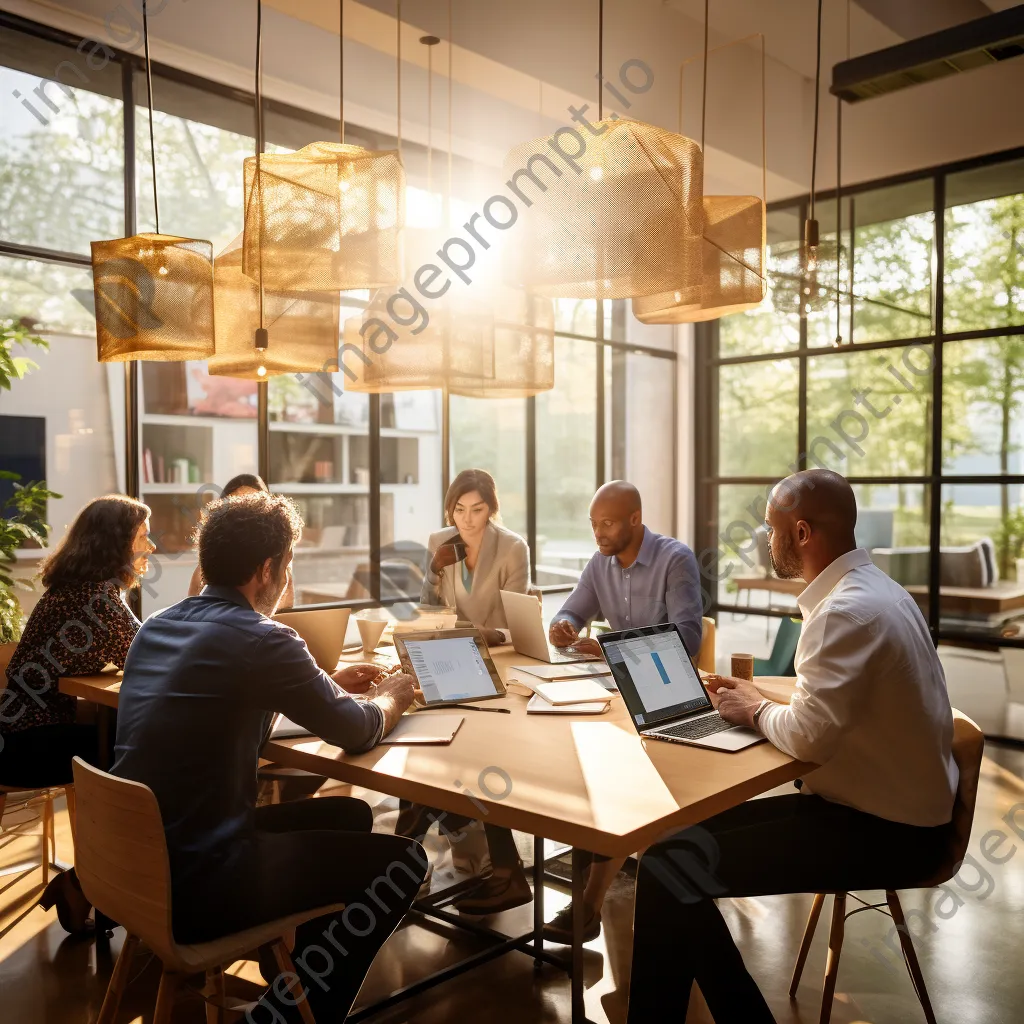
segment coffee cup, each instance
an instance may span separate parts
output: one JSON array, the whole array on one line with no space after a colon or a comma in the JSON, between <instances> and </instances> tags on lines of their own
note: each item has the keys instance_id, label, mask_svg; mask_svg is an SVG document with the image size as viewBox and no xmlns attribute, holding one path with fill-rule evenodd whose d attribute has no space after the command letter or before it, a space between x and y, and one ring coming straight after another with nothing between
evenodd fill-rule
<instances>
[{"instance_id":1,"label":"coffee cup","mask_svg":"<svg viewBox=\"0 0 1024 1024\"><path fill-rule=\"evenodd\" d=\"M753 680L754 655L747 653L733 653L731 660L731 676L749 681Z\"/></svg>"}]
</instances>

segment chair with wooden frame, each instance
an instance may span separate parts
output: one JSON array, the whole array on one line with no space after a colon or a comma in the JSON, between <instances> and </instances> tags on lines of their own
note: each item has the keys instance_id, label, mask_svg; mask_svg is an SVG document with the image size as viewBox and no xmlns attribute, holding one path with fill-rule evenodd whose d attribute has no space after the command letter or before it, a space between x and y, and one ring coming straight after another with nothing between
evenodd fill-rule
<instances>
[{"instance_id":1,"label":"chair with wooden frame","mask_svg":"<svg viewBox=\"0 0 1024 1024\"><path fill-rule=\"evenodd\" d=\"M343 910L344 903L318 907L202 944L180 944L173 939L171 920L171 889L167 847L160 811L153 791L142 784L108 775L76 757L73 762L77 799L76 869L84 893L97 910L125 927L127 935L110 979L97 1024L113 1024L130 975L133 955L142 941L160 958L163 966L152 1024L170 1024L175 997L187 976L205 972L207 983L205 990L207 1024L220 1024L228 1007L224 994L223 969L262 945L270 943L280 972L295 972L285 937L298 926L314 918ZM307 1000L301 999L297 1007L305 1024L316 1024Z\"/></svg>"},{"instance_id":2,"label":"chair with wooden frame","mask_svg":"<svg viewBox=\"0 0 1024 1024\"><path fill-rule=\"evenodd\" d=\"M702 636L700 648L696 660L696 667L701 671L714 674L716 670L716 624L714 619L707 617L702 617Z\"/></svg>"},{"instance_id":3,"label":"chair with wooden frame","mask_svg":"<svg viewBox=\"0 0 1024 1024\"><path fill-rule=\"evenodd\" d=\"M913 888L929 888L944 884L957 873L966 855L972 827L984 745L984 734L971 719L954 709L954 733L951 752L959 770L959 779L947 847L941 868ZM907 968L928 1024L936 1024L925 983L898 895L895 890L885 890L886 904L869 904L854 895L860 906L850 912L846 911L847 892L832 892L834 899L819 1024L829 1024L835 990L846 918L864 910L873 909L892 918L898 933ZM790 998L795 999L798 986L826 893L816 893L801 942L789 990Z\"/></svg>"},{"instance_id":4,"label":"chair with wooden frame","mask_svg":"<svg viewBox=\"0 0 1024 1024\"><path fill-rule=\"evenodd\" d=\"M49 883L50 866L57 866L54 820L54 806L55 792L60 787L48 788L21 786L0 786L0 823L6 808L7 799L11 794L39 792L39 797L29 800L26 807L41 802L41 850L40 863L43 887ZM17 647L16 643L0 644L0 695L6 688L6 677L4 673ZM74 786L69 785L65 787L69 815L73 820L74 808ZM20 836L20 830L12 833Z\"/></svg>"}]
</instances>

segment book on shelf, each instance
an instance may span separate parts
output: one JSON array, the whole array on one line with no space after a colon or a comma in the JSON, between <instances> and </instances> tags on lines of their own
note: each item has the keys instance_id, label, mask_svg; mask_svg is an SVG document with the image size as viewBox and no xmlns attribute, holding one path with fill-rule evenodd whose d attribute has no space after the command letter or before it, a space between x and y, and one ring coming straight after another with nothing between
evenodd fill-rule
<instances>
[{"instance_id":1,"label":"book on shelf","mask_svg":"<svg viewBox=\"0 0 1024 1024\"><path fill-rule=\"evenodd\" d=\"M144 451L143 456L143 478L145 483L154 483L152 450L147 447Z\"/></svg>"},{"instance_id":2,"label":"book on shelf","mask_svg":"<svg viewBox=\"0 0 1024 1024\"><path fill-rule=\"evenodd\" d=\"M162 483L166 482L165 463L164 456L158 453L157 458L156 473L155 482Z\"/></svg>"}]
</instances>

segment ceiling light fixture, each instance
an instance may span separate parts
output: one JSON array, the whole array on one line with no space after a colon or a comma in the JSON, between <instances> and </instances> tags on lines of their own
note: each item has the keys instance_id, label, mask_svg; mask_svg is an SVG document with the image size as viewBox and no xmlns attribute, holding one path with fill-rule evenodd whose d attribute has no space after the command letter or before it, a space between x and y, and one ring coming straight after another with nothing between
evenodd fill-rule
<instances>
[{"instance_id":1,"label":"ceiling light fixture","mask_svg":"<svg viewBox=\"0 0 1024 1024\"><path fill-rule=\"evenodd\" d=\"M155 231L112 240L92 241L91 247L97 339L97 355L100 362L143 360L181 361L206 359L214 349L213 267L212 243L208 241L160 233L154 134L152 72L150 56L147 0L142 3Z\"/></svg>"}]
</instances>

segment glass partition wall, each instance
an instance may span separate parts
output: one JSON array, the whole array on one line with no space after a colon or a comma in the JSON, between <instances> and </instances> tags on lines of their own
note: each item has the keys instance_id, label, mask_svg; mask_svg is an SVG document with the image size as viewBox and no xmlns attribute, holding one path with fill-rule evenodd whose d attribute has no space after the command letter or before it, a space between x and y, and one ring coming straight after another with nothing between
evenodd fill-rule
<instances>
[{"instance_id":1,"label":"glass partition wall","mask_svg":"<svg viewBox=\"0 0 1024 1024\"><path fill-rule=\"evenodd\" d=\"M794 614L796 585L774 578L762 529L765 496L775 482L793 469L825 466L845 474L855 486L859 508L857 539L874 561L916 597L936 641L998 647L1024 645L1024 411L1024 153L1015 151L851 189L841 197L841 263L826 273L824 309L801 312L799 301L785 302L786 281L772 281L773 295L762 308L698 327L696 437L709 439L697 447L697 518L707 601L719 620L720 654L742 649L767 656L779 618ZM767 226L770 247L795 243L806 211L805 200L771 206ZM836 239L836 197L826 195L818 206L823 238Z\"/></svg>"},{"instance_id":2,"label":"glass partition wall","mask_svg":"<svg viewBox=\"0 0 1024 1024\"><path fill-rule=\"evenodd\" d=\"M593 549L587 510L594 489L607 478L628 477L641 486L651 527L671 534L675 530L676 355L672 328L645 328L631 318L628 302L557 302L556 388L535 398L488 400L443 396L439 391L370 396L346 393L344 373L279 376L265 384L208 375L204 362L119 364L97 363L89 241L154 229L144 68L137 56L104 47L86 62L78 38L0 11L0 137L0 317L23 321L50 342L48 352L31 353L40 367L0 396L0 466L47 482L64 496L49 503L54 543L86 500L114 490L138 496L150 505L157 553L140 595L144 615L184 597L196 563L190 537L200 511L234 474L260 471L271 488L296 500L307 524L294 564L296 604L362 603L418 596L427 539L443 525L443 438L448 427L450 476L467 467L485 468L497 479L503 524L528 538L537 585L570 587ZM241 231L242 160L254 151L253 96L154 63L154 125L163 231L211 239L216 254ZM282 153L338 134L337 121L268 100L265 118L266 149ZM410 190L427 186L425 149L407 141L403 147ZM394 148L393 138L347 123L347 139L375 149ZM362 313L368 294L343 294L342 320ZM27 567L37 563L42 552L24 552Z\"/></svg>"}]
</instances>

